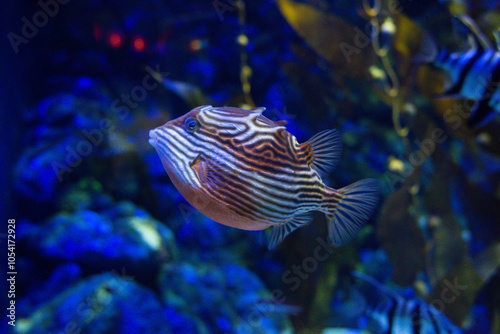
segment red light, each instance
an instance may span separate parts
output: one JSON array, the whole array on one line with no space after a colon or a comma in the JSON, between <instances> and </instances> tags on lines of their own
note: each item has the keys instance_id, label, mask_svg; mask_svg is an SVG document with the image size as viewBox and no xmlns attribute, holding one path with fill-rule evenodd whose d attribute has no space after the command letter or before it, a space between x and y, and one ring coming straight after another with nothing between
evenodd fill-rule
<instances>
[{"instance_id":1,"label":"red light","mask_svg":"<svg viewBox=\"0 0 500 334\"><path fill-rule=\"evenodd\" d=\"M145 42L143 38L141 37L135 37L133 41L133 47L135 51L139 52L143 52L145 49Z\"/></svg>"},{"instance_id":2,"label":"red light","mask_svg":"<svg viewBox=\"0 0 500 334\"><path fill-rule=\"evenodd\" d=\"M114 48L119 48L122 44L122 38L120 34L116 32L114 32L110 34L109 39L109 44Z\"/></svg>"}]
</instances>

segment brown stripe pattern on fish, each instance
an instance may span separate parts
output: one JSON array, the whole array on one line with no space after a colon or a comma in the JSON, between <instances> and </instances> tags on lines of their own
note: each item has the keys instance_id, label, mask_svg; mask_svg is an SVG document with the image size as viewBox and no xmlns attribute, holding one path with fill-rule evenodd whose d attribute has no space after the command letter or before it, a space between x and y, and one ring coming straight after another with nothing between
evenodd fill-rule
<instances>
[{"instance_id":1,"label":"brown stripe pattern on fish","mask_svg":"<svg viewBox=\"0 0 500 334\"><path fill-rule=\"evenodd\" d=\"M339 133L335 130L325 130L301 145L286 129L284 121L274 122L261 115L265 108L257 108L250 110L228 107L201 106L178 118L150 131L150 142L155 148L171 180L187 201L208 218L225 225L246 230L260 230L273 227L269 247L273 248L295 229L311 222L313 211L321 211L327 215L330 240L338 247L353 238L369 218L377 205L379 196L378 183L372 179L367 179L338 190L332 189L324 184L319 173L332 171L341 157L341 142Z\"/></svg>"}]
</instances>

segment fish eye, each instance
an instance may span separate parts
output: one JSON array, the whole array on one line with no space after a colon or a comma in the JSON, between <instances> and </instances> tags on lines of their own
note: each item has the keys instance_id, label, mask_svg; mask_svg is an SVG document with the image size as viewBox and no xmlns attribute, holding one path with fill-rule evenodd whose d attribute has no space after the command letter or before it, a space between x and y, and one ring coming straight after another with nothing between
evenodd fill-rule
<instances>
[{"instance_id":1,"label":"fish eye","mask_svg":"<svg viewBox=\"0 0 500 334\"><path fill-rule=\"evenodd\" d=\"M200 126L200 124L197 119L193 117L188 117L190 118L187 118L184 125L186 130L191 133L198 129Z\"/></svg>"}]
</instances>

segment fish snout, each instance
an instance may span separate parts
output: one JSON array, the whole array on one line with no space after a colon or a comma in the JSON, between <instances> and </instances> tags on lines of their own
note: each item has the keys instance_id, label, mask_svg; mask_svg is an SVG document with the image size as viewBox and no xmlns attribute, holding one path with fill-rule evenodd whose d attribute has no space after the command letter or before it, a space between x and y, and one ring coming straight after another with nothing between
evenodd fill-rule
<instances>
[{"instance_id":1,"label":"fish snout","mask_svg":"<svg viewBox=\"0 0 500 334\"><path fill-rule=\"evenodd\" d=\"M157 136L158 136L156 130L157 129L154 129L149 131L149 142L152 146L156 148Z\"/></svg>"}]
</instances>

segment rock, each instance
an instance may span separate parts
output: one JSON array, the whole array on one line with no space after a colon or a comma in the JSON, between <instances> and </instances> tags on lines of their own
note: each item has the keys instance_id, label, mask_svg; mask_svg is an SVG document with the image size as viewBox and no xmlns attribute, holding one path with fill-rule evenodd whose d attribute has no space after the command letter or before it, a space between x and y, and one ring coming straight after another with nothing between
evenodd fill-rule
<instances>
[{"instance_id":1,"label":"rock","mask_svg":"<svg viewBox=\"0 0 500 334\"><path fill-rule=\"evenodd\" d=\"M51 218L40 226L32 226L30 233L26 233L30 244L43 256L54 259L78 263L82 267L93 272L100 270L109 270L124 266L133 273L148 272L152 273L159 268L160 263L176 260L178 252L173 233L166 226L152 218L147 212L138 208L130 202L118 202L107 208L96 209L93 203L87 203L84 209L78 209L73 212L62 212ZM103 196L96 196L97 201Z\"/></svg>"},{"instance_id":2,"label":"rock","mask_svg":"<svg viewBox=\"0 0 500 334\"><path fill-rule=\"evenodd\" d=\"M117 274L105 273L90 278L51 297L28 315L20 315L16 324L15 333L29 334L42 333L86 333L90 334L111 333L154 333L167 334L171 333L168 321L165 317L161 304L152 291L138 285L129 277L121 277Z\"/></svg>"},{"instance_id":3,"label":"rock","mask_svg":"<svg viewBox=\"0 0 500 334\"><path fill-rule=\"evenodd\" d=\"M225 226L207 218L200 213L195 209L189 206L189 210L187 214L183 213L180 209L179 215L186 217L186 218L176 234L177 240L185 246L191 248L198 248L208 250L212 250L218 247L227 246L236 243L242 243L249 239L252 232L249 232Z\"/></svg>"},{"instance_id":4,"label":"rock","mask_svg":"<svg viewBox=\"0 0 500 334\"><path fill-rule=\"evenodd\" d=\"M37 109L36 118L41 121L47 124L59 124L70 121L75 115L75 113L78 108L79 101L74 95L61 93L53 96L48 97L41 101Z\"/></svg>"},{"instance_id":5,"label":"rock","mask_svg":"<svg viewBox=\"0 0 500 334\"><path fill-rule=\"evenodd\" d=\"M66 148L76 147L78 140L73 137L68 137L57 144L53 144L42 142L25 150L16 164L14 168L14 187L17 192L28 199L40 201L48 201L53 198L59 184L66 179L75 169L81 163L82 159L77 159L72 156Z\"/></svg>"},{"instance_id":6,"label":"rock","mask_svg":"<svg viewBox=\"0 0 500 334\"><path fill-rule=\"evenodd\" d=\"M221 263L234 263L239 261L243 258L249 262L260 261L259 255L267 248L263 231L245 231L223 225L207 218L186 203L183 203L178 206L178 217L171 220L179 223L176 230L174 226L177 243L184 248L189 249L196 261L207 261Z\"/></svg>"},{"instance_id":7,"label":"rock","mask_svg":"<svg viewBox=\"0 0 500 334\"><path fill-rule=\"evenodd\" d=\"M272 297L258 277L246 269L240 266L228 264L217 266L206 264L193 264L184 262L164 265L160 274L159 283L163 302L176 312L204 322L210 332L225 333L281 333L286 330L290 330L291 326L286 314L271 313L258 307L264 301L272 301Z\"/></svg>"},{"instance_id":8,"label":"rock","mask_svg":"<svg viewBox=\"0 0 500 334\"><path fill-rule=\"evenodd\" d=\"M178 333L201 334L209 334L210 332L208 328L201 319L181 312L177 310L175 306L167 306L164 311L166 317L170 327L173 333Z\"/></svg>"},{"instance_id":9,"label":"rock","mask_svg":"<svg viewBox=\"0 0 500 334\"><path fill-rule=\"evenodd\" d=\"M45 282L36 282L27 293L26 296L21 299L17 307L20 314L30 314L34 309L39 307L63 290L69 288L74 284L76 284L82 275L81 268L77 265L73 263L70 263L57 266Z\"/></svg>"},{"instance_id":10,"label":"rock","mask_svg":"<svg viewBox=\"0 0 500 334\"><path fill-rule=\"evenodd\" d=\"M17 192L27 199L45 202L52 200L61 184L90 175L102 176L103 180L112 179L115 174L111 173L110 163L121 158L119 167L123 169L128 166L129 175L137 175L141 165L137 153L135 145L127 140L125 135L116 129L116 116L109 111L109 101L95 97L85 98L70 94L56 94L43 99L36 110L25 112L24 118L32 124L23 135L23 139L26 149L21 153L14 170L14 184ZM127 182L123 181L119 184L123 186L137 183L138 175ZM144 184L138 184L132 191L138 191ZM106 166L101 170L96 166ZM129 193L127 198L133 197Z\"/></svg>"}]
</instances>

